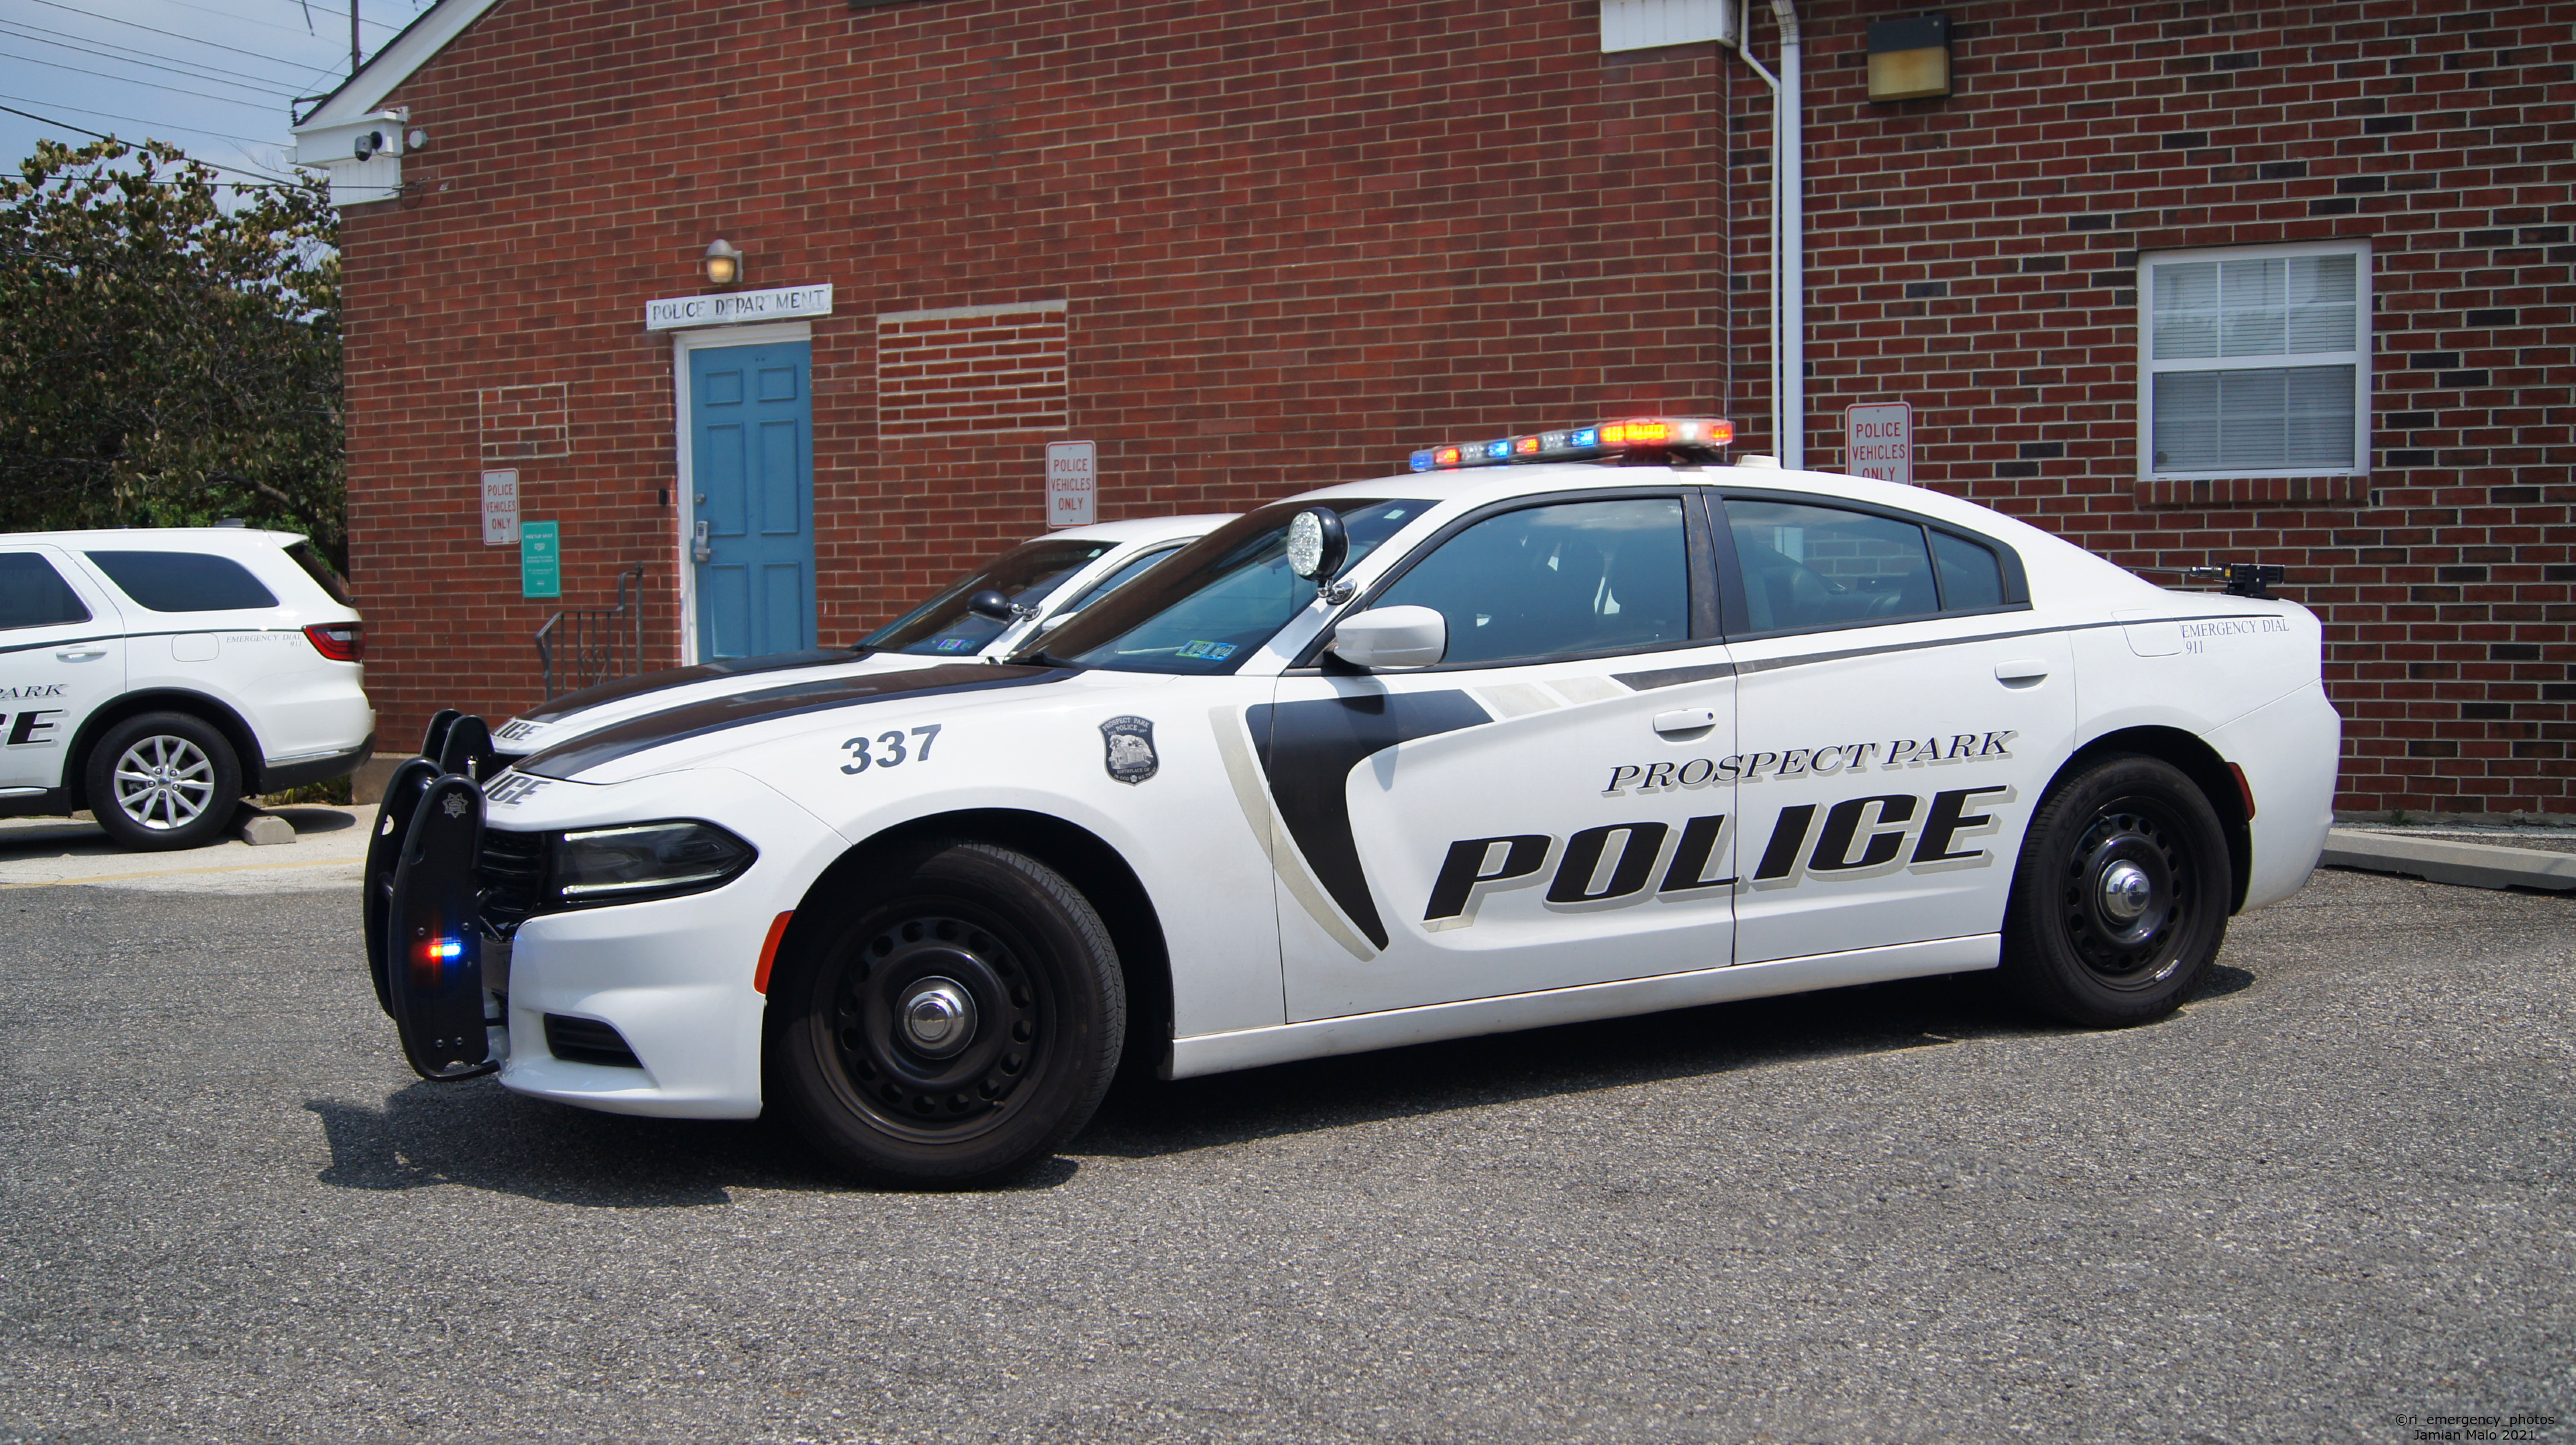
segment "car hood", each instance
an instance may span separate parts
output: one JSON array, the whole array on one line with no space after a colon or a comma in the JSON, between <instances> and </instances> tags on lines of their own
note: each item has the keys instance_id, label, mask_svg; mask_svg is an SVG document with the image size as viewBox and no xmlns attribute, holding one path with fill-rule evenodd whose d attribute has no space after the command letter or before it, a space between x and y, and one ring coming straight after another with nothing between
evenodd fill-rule
<instances>
[{"instance_id":1,"label":"car hood","mask_svg":"<svg viewBox=\"0 0 2576 1445\"><path fill-rule=\"evenodd\" d=\"M569 781L606 781L663 770L755 740L752 735L722 736L758 727L761 740L781 730L765 725L842 712L880 702L1048 686L1082 675L1075 669L977 663L942 665L802 680L768 688L729 692L646 713L590 731L522 759L515 766L518 772Z\"/></svg>"}]
</instances>

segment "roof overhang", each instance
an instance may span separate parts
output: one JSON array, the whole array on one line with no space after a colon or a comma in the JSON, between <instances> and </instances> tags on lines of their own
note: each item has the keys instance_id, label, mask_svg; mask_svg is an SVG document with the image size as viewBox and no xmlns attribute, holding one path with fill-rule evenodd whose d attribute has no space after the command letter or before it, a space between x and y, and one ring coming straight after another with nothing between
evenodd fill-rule
<instances>
[{"instance_id":1,"label":"roof overhang","mask_svg":"<svg viewBox=\"0 0 2576 1445\"><path fill-rule=\"evenodd\" d=\"M393 198L401 188L400 157L406 148L407 107L386 107L385 100L501 0L438 0L294 126L295 164L323 169L330 175L334 205L350 205Z\"/></svg>"}]
</instances>

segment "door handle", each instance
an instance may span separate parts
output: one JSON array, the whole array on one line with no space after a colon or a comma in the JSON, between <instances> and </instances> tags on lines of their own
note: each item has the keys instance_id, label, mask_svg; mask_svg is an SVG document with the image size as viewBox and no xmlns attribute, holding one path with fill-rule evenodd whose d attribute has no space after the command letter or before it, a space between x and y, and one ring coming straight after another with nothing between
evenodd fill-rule
<instances>
[{"instance_id":1,"label":"door handle","mask_svg":"<svg viewBox=\"0 0 2576 1445\"><path fill-rule=\"evenodd\" d=\"M1718 719L1714 709L1698 708L1667 711L1655 716L1652 724L1655 731L1665 734L1699 731L1713 726Z\"/></svg>"},{"instance_id":2,"label":"door handle","mask_svg":"<svg viewBox=\"0 0 2576 1445\"><path fill-rule=\"evenodd\" d=\"M695 562L702 564L711 560L712 552L710 540L710 521L700 520L695 523L692 553Z\"/></svg>"},{"instance_id":3,"label":"door handle","mask_svg":"<svg viewBox=\"0 0 2576 1445\"><path fill-rule=\"evenodd\" d=\"M1998 680L2007 684L2036 682L2045 678L2050 673L2050 664L2044 659L2018 659L1995 664L1994 675Z\"/></svg>"},{"instance_id":4,"label":"door handle","mask_svg":"<svg viewBox=\"0 0 2576 1445\"><path fill-rule=\"evenodd\" d=\"M75 648L59 651L57 655L58 659L69 662L81 662L100 659L106 655L106 649Z\"/></svg>"}]
</instances>

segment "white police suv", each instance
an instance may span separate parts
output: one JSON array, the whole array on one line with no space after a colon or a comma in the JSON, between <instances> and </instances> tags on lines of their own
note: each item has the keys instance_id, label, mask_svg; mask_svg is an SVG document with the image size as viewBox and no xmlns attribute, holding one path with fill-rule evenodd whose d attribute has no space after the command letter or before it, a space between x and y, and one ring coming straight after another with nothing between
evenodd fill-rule
<instances>
[{"instance_id":1,"label":"white police suv","mask_svg":"<svg viewBox=\"0 0 2576 1445\"><path fill-rule=\"evenodd\" d=\"M718 660L611 681L552 700L493 729L487 744L443 719L425 753L434 757L453 742L465 758L487 745L497 762L506 763L608 725L667 708L788 683L935 666L940 662L976 659L997 662L1021 644L1140 577L1186 545L1231 519L1231 513L1130 520L1065 529L1019 543L852 647Z\"/></svg>"},{"instance_id":2,"label":"white police suv","mask_svg":"<svg viewBox=\"0 0 2576 1445\"><path fill-rule=\"evenodd\" d=\"M334 573L299 534L218 527L0 535L0 792L0 814L65 813L87 807L115 840L134 849L184 848L211 841L231 822L241 797L344 775L369 756L375 719L363 688L363 627Z\"/></svg>"},{"instance_id":3,"label":"white police suv","mask_svg":"<svg viewBox=\"0 0 2576 1445\"><path fill-rule=\"evenodd\" d=\"M2340 723L2321 690L2318 621L2237 568L2233 594L2168 592L2020 522L1935 492L1819 473L1723 466L1724 423L1650 418L1419 453L1416 473L1330 487L1248 513L1000 665L971 664L795 684L650 713L529 756L485 785L448 772L410 807L378 954L404 1049L433 1078L495 1068L511 1089L602 1110L707 1118L785 1110L827 1156L878 1180L957 1183L1001 1176L1053 1150L1087 1120L1131 1038L1172 1078L1427 1040L1903 977L1998 968L2030 1004L2085 1025L2135 1024L2170 1012L2209 966L2231 915L2294 893L2318 858L2329 819Z\"/></svg>"}]
</instances>

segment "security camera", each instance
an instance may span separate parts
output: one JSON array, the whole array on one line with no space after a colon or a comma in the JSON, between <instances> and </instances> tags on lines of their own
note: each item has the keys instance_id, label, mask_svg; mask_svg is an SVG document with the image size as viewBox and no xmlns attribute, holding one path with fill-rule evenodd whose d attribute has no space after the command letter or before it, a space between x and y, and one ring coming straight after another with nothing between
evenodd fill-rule
<instances>
[{"instance_id":1,"label":"security camera","mask_svg":"<svg viewBox=\"0 0 2576 1445\"><path fill-rule=\"evenodd\" d=\"M369 131L358 135L355 140L354 153L356 159L363 162L369 159L384 148L385 142L381 132Z\"/></svg>"}]
</instances>

